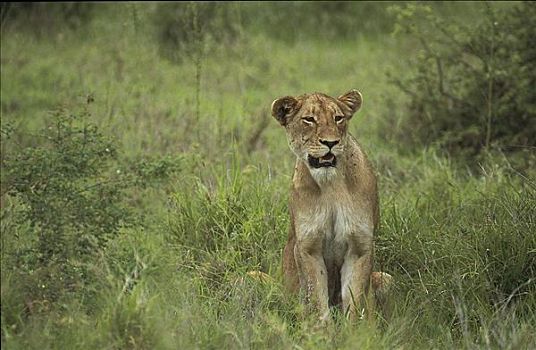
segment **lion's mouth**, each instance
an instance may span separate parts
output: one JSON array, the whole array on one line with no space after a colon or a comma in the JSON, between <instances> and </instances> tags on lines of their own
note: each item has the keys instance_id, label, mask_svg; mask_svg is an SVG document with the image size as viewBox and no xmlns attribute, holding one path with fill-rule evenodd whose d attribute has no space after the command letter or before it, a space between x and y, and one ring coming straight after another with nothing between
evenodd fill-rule
<instances>
[{"instance_id":1,"label":"lion's mouth","mask_svg":"<svg viewBox=\"0 0 536 350\"><path fill-rule=\"evenodd\" d=\"M308 159L309 165L315 168L328 167L335 167L336 165L336 160L337 160L334 154L330 152L328 153L322 157L318 158L313 157L310 155L308 155Z\"/></svg>"}]
</instances>

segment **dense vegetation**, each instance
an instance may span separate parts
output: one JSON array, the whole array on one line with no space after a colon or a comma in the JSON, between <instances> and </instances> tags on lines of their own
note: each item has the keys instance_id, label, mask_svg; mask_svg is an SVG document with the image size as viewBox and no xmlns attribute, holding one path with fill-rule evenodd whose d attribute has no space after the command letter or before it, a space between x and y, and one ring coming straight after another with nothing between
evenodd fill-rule
<instances>
[{"instance_id":1,"label":"dense vegetation","mask_svg":"<svg viewBox=\"0 0 536 350\"><path fill-rule=\"evenodd\" d=\"M413 4L316 2L312 3L2 4L1 106L1 343L6 349L183 348L485 348L526 349L536 347L536 195L534 27L534 3L449 3ZM270 103L279 96L317 91L335 95L357 87L364 94L364 107L352 121L351 131L366 148L380 178L381 226L376 239L376 268L391 273L396 279L391 317L348 324L339 318L335 329L318 329L295 298L288 298L281 286L280 258L288 224L287 193L294 162L281 127L269 116ZM251 269L267 272L274 280L248 278Z\"/></svg>"},{"instance_id":2,"label":"dense vegetation","mask_svg":"<svg viewBox=\"0 0 536 350\"><path fill-rule=\"evenodd\" d=\"M475 24L458 23L438 17L424 7L410 6L396 11L399 29L413 36L423 49L410 61L417 66L416 74L400 79L395 77L394 82L410 96L409 111L398 134L410 134L410 140L422 144L433 142L454 152L467 151L472 155L484 149L489 150L492 145L508 152L513 148L536 147L536 123L530 121L536 120L536 94L534 90L536 65L536 40L531 23L536 16L536 6L530 2L499 10L488 6L482 8L481 15L483 19Z\"/></svg>"}]
</instances>

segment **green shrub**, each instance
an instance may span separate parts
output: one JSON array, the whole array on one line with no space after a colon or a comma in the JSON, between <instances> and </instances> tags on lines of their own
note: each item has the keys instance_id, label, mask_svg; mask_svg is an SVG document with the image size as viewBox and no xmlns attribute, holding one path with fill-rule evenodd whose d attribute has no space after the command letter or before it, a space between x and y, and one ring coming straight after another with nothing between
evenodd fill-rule
<instances>
[{"instance_id":1,"label":"green shrub","mask_svg":"<svg viewBox=\"0 0 536 350\"><path fill-rule=\"evenodd\" d=\"M2 165L2 188L15 204L16 212L8 218L18 221L15 227L20 231L25 227L28 243L25 249L15 252L16 268L22 273L35 278L40 288L32 290L33 298L54 301L67 291L80 291L91 278L86 266L105 245L108 240L118 234L120 228L130 221L130 211L123 203L124 191L129 182L118 166L114 142L100 133L95 125L88 122L89 114L85 108L75 113L64 110L53 113L51 125L35 136L38 146L24 148L6 155Z\"/></svg>"},{"instance_id":2,"label":"green shrub","mask_svg":"<svg viewBox=\"0 0 536 350\"><path fill-rule=\"evenodd\" d=\"M474 154L494 146L501 147L507 150L536 146L536 91L534 87L536 76L535 44L536 32L533 21L536 16L536 7L534 3L527 2L515 6L510 4L508 8L485 7L482 16L471 24L465 25L439 17L429 7L411 4L403 8L395 6L394 11L397 16L398 30L404 31L417 41L418 50L408 65L413 68L409 77L393 79L394 83L409 96L407 116L394 132L396 139L410 143L424 145L435 143L450 151L464 150Z\"/></svg>"}]
</instances>

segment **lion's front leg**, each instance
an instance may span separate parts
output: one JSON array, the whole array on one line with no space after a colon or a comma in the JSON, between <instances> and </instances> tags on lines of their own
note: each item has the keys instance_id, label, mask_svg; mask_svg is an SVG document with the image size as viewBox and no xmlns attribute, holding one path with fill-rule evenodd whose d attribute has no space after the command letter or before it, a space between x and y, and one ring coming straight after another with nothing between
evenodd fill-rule
<instances>
[{"instance_id":1,"label":"lion's front leg","mask_svg":"<svg viewBox=\"0 0 536 350\"><path fill-rule=\"evenodd\" d=\"M359 246L350 248L345 258L341 271L341 285L342 303L343 311L349 314L349 319L354 319L362 314L364 309L370 282L373 262L372 253L372 236L369 241L368 237L365 242L361 241Z\"/></svg>"},{"instance_id":2,"label":"lion's front leg","mask_svg":"<svg viewBox=\"0 0 536 350\"><path fill-rule=\"evenodd\" d=\"M323 322L329 321L329 297L328 290L327 271L322 253L321 244L320 247L309 244L305 244L298 242L295 247L295 256L296 262L299 272L300 285L305 297L307 304L315 311L319 313L319 319Z\"/></svg>"}]
</instances>

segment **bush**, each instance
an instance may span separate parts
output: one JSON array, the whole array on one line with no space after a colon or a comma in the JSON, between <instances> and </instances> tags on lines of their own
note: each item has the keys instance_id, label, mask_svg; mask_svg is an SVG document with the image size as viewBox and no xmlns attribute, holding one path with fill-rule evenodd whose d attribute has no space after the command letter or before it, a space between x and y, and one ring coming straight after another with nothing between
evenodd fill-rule
<instances>
[{"instance_id":1,"label":"bush","mask_svg":"<svg viewBox=\"0 0 536 350\"><path fill-rule=\"evenodd\" d=\"M26 225L31 243L27 245L27 250L18 251L14 258L21 273L37 279L40 290L32 290L33 298L54 301L67 291L79 291L90 278L90 272L85 267L106 244L130 219L130 211L123 203L124 190L129 182L117 167L116 152L113 141L100 133L95 125L87 122L89 114L85 108L77 113L62 110L54 113L51 125L37 135L39 146L25 148L6 156L2 165L2 188L16 204L17 213L10 218L19 222L16 226L19 230Z\"/></svg>"},{"instance_id":2,"label":"bush","mask_svg":"<svg viewBox=\"0 0 536 350\"><path fill-rule=\"evenodd\" d=\"M536 4L527 2L501 11L495 7L486 6L482 20L466 26L440 18L427 6L408 5L404 8L394 6L394 12L397 16L398 28L417 39L419 49L409 66L415 68L407 78L392 79L394 83L409 96L407 117L394 135L397 139L415 144L425 144L436 143L450 151L467 151L472 155L494 146L510 149L536 146L536 124L530 121L536 120L536 92L533 87L536 77L535 42L536 30L532 23L536 15Z\"/></svg>"}]
</instances>

